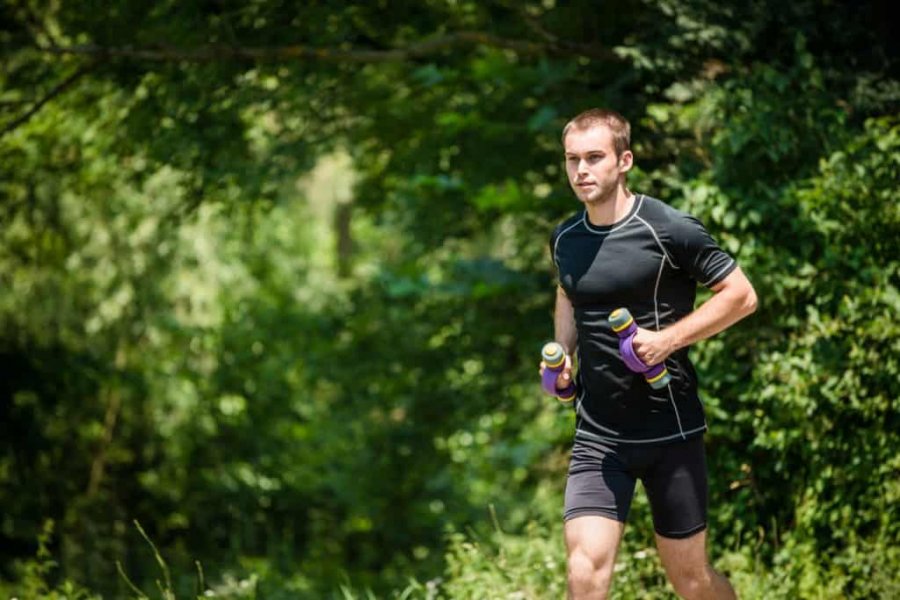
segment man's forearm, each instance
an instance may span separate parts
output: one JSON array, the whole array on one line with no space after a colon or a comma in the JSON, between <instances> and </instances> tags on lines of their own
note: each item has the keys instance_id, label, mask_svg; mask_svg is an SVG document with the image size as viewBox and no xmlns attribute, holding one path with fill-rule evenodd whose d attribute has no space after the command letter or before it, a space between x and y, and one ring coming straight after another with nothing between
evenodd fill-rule
<instances>
[{"instance_id":1,"label":"man's forearm","mask_svg":"<svg viewBox=\"0 0 900 600\"><path fill-rule=\"evenodd\" d=\"M672 352L715 335L746 316L754 312L757 302L755 291L739 267L721 282L711 288L714 294L695 311L659 332L640 328L632 341L635 352L644 363L651 366L663 362Z\"/></svg>"},{"instance_id":2,"label":"man's forearm","mask_svg":"<svg viewBox=\"0 0 900 600\"><path fill-rule=\"evenodd\" d=\"M755 292L746 277L738 270L719 286L713 288L714 294L696 310L679 321L663 330L674 351L710 337L722 331L755 311L757 301Z\"/></svg>"},{"instance_id":3,"label":"man's forearm","mask_svg":"<svg viewBox=\"0 0 900 600\"><path fill-rule=\"evenodd\" d=\"M577 332L574 317L574 309L569 299L565 294L561 287L557 287L557 291L554 317L555 339L558 343L562 344L568 354L572 355L575 350L577 342Z\"/></svg>"}]
</instances>

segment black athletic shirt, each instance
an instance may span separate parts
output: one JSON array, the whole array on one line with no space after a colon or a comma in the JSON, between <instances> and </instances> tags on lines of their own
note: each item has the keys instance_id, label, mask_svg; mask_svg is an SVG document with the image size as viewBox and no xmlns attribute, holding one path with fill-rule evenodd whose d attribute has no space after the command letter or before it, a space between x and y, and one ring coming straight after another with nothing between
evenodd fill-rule
<instances>
[{"instance_id":1,"label":"black athletic shirt","mask_svg":"<svg viewBox=\"0 0 900 600\"><path fill-rule=\"evenodd\" d=\"M558 270L559 282L573 305L578 338L577 351L580 368L576 380L576 439L618 443L664 443L701 435L706 428L703 408L697 393L697 377L686 348L676 351L665 361L673 381L665 388L654 391L641 375L629 371L619 356L618 338L607 322L609 314L618 307L627 307L640 327L658 331L688 315L694 308L697 283L710 287L721 281L737 267L735 260L720 249L698 220L653 198L636 194L631 210L623 219L609 226L592 225L583 211L560 224L551 235L550 249Z\"/></svg>"}]
</instances>

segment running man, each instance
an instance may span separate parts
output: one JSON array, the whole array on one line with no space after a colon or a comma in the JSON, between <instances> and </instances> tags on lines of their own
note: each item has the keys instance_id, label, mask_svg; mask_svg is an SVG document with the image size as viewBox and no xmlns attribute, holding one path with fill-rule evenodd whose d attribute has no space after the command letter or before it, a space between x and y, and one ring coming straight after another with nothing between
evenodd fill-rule
<instances>
[{"instance_id":1,"label":"running man","mask_svg":"<svg viewBox=\"0 0 900 600\"><path fill-rule=\"evenodd\" d=\"M707 476L702 433L707 429L694 369L688 357L688 347L725 329L756 310L756 292L733 258L720 249L698 220L649 196L630 192L625 179L633 164L629 122L613 110L593 109L578 115L567 124L562 135L568 181L584 209L559 225L551 235L550 248L559 275L554 316L555 338L567 351L567 366L556 380L558 389L566 388L572 377L572 355L578 356L575 432L565 496L565 531L570 599L605 598L610 588L615 560L637 480L641 480L650 500L659 555L668 577L678 594L687 599L730 599L736 596L728 580L709 565L706 548ZM606 319L619 306L630 310L639 328L633 342L636 353L648 366L664 362L673 379L665 388L653 390L641 374L629 371L619 356L618 339ZM694 311L697 283L707 286L714 294Z\"/></svg>"}]
</instances>

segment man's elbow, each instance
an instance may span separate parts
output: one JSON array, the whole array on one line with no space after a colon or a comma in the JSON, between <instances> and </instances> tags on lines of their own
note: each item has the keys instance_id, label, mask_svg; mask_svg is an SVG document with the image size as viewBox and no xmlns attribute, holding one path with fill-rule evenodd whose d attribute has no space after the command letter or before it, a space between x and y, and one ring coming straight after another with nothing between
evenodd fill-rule
<instances>
[{"instance_id":1,"label":"man's elbow","mask_svg":"<svg viewBox=\"0 0 900 600\"><path fill-rule=\"evenodd\" d=\"M758 303L757 295L753 286L739 268L716 286L712 287L712 291L717 294L722 293L724 298L728 298L729 309L740 320L756 311Z\"/></svg>"},{"instance_id":2,"label":"man's elbow","mask_svg":"<svg viewBox=\"0 0 900 600\"><path fill-rule=\"evenodd\" d=\"M752 314L757 310L758 300L756 293L753 287L749 283L743 296L742 305L742 311L745 316Z\"/></svg>"}]
</instances>

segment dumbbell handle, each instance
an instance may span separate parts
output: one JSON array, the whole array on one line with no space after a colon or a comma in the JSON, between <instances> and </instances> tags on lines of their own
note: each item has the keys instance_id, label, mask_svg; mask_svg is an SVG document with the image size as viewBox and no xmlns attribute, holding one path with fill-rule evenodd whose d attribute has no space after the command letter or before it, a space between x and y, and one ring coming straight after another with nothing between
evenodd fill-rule
<instances>
[{"instance_id":1,"label":"dumbbell handle","mask_svg":"<svg viewBox=\"0 0 900 600\"><path fill-rule=\"evenodd\" d=\"M630 370L637 373L642 373L649 384L655 389L660 389L666 386L671 381L671 377L664 363L649 366L638 357L633 346L633 339L638 330L633 318L627 308L620 308L613 311L609 317L610 325L619 338L619 350L623 361Z\"/></svg>"},{"instance_id":2,"label":"dumbbell handle","mask_svg":"<svg viewBox=\"0 0 900 600\"><path fill-rule=\"evenodd\" d=\"M556 396L562 401L571 401L574 397L576 392L574 383L571 382L565 389L561 390L557 389L556 382L559 375L564 369L566 365L566 354L563 348L559 343L553 342L548 342L542 349L542 357L545 367L542 376L542 387L548 394Z\"/></svg>"}]
</instances>

